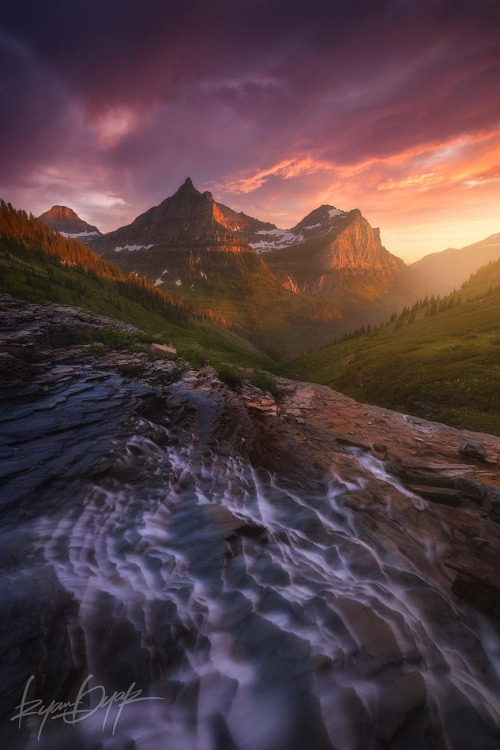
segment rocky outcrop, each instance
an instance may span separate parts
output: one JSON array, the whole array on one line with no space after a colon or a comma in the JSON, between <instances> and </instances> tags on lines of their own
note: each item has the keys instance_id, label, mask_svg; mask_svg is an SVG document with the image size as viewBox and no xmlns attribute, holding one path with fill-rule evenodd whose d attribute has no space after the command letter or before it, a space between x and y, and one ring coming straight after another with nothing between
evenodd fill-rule
<instances>
[{"instance_id":1,"label":"rocky outcrop","mask_svg":"<svg viewBox=\"0 0 500 750\"><path fill-rule=\"evenodd\" d=\"M230 389L209 366L198 371L157 357L150 351L127 353L107 345L104 352L68 339L70 330L101 325L102 319L55 305L28 305L3 298L4 331L0 343L9 369L3 373L3 512L0 530L3 567L30 582L26 603L21 585L10 586L2 598L2 623L18 618L15 633L6 628L5 652L12 647L1 682L9 699L16 700L27 669L41 669L37 653L47 662L32 697L70 700L75 683L88 672L109 691L126 689L132 682L158 701L125 706L114 735L99 715L75 729L52 722L47 747L131 746L138 735L159 750L169 737L180 747L222 747L279 750L422 747L497 748L500 736L500 718L494 709L499 687L494 666L500 642L496 564L500 551L497 466L458 452L465 440L481 441L490 462L500 458L500 440L361 404L321 386L277 378L278 398L247 383ZM41 627L32 615L51 588L53 595ZM447 504L445 490L451 490L460 503Z\"/></svg>"}]
</instances>

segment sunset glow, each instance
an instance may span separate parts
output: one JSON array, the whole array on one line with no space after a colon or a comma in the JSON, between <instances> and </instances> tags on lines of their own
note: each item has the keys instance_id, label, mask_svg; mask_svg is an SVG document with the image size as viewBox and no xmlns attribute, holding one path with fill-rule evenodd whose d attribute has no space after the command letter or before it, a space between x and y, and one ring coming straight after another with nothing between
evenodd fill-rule
<instances>
[{"instance_id":1,"label":"sunset glow","mask_svg":"<svg viewBox=\"0 0 500 750\"><path fill-rule=\"evenodd\" d=\"M15 205L39 214L53 204L66 204L104 232L115 228L172 194L189 174L199 188L211 190L217 200L282 227L292 226L321 202L345 209L360 208L372 225L379 226L387 249L409 261L449 246L459 247L500 231L500 100L498 96L500 5L486 0L465 3L448 0L357 2L261 3L173 3L78 0L71 3L5 1L2 5L0 51L3 74L1 138L2 160L0 194Z\"/></svg>"}]
</instances>

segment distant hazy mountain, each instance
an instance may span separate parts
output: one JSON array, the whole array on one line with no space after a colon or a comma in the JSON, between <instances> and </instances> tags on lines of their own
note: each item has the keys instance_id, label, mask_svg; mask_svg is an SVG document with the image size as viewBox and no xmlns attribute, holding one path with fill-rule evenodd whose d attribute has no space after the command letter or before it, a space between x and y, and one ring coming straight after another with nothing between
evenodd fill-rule
<instances>
[{"instance_id":1,"label":"distant hazy mountain","mask_svg":"<svg viewBox=\"0 0 500 750\"><path fill-rule=\"evenodd\" d=\"M200 193L188 178L175 194L139 216L130 224L93 240L92 247L105 259L116 264L126 272L135 273L152 281L163 290L203 307L217 319L247 336L267 352L279 355L332 340L338 332L339 312L333 305L291 293L263 260L246 241L241 232L258 232L259 228L272 226L233 211L216 203L209 192Z\"/></svg>"},{"instance_id":2,"label":"distant hazy mountain","mask_svg":"<svg viewBox=\"0 0 500 750\"><path fill-rule=\"evenodd\" d=\"M459 287L476 271L483 265L500 257L500 232L488 237L481 241L464 247L460 249L450 248L438 253L431 253L410 266L420 274L429 293L438 294L446 294Z\"/></svg>"},{"instance_id":3,"label":"distant hazy mountain","mask_svg":"<svg viewBox=\"0 0 500 750\"><path fill-rule=\"evenodd\" d=\"M90 237L100 236L101 234L97 227L89 224L80 218L77 213L67 206L54 205L48 211L42 214L38 217L44 224L66 236L83 241Z\"/></svg>"}]
</instances>

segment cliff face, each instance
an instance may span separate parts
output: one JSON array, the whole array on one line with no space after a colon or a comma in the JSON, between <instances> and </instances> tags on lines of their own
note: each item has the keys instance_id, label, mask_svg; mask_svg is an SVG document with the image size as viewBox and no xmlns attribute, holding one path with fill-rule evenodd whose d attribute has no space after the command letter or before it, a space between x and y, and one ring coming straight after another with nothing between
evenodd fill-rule
<instances>
[{"instance_id":1,"label":"cliff face","mask_svg":"<svg viewBox=\"0 0 500 750\"><path fill-rule=\"evenodd\" d=\"M357 269L369 269L375 271L392 271L400 268L404 265L402 261L389 253L381 244L379 230L374 230L358 209L348 213L347 220L335 237L328 241L326 248L318 248L319 262L323 262L326 270L346 268Z\"/></svg>"},{"instance_id":2,"label":"cliff face","mask_svg":"<svg viewBox=\"0 0 500 750\"><path fill-rule=\"evenodd\" d=\"M291 230L298 238L296 242L287 246L269 250L265 256L266 262L271 266L283 269L290 269L300 278L307 278L319 274L340 269L383 271L394 271L404 266L403 261L389 253L381 244L379 231L372 228L359 210L355 209L338 217L336 221L322 230L306 234L307 228L301 227L308 217Z\"/></svg>"},{"instance_id":3,"label":"cliff face","mask_svg":"<svg viewBox=\"0 0 500 750\"><path fill-rule=\"evenodd\" d=\"M342 212L328 206L323 206L311 213L287 233L295 238L294 244L267 250L264 257L267 264L289 289L291 284L298 292L334 302L346 315L346 326L368 322L378 322L385 319L395 309L407 303L415 292L411 286L410 272L402 260L389 253L382 245L379 230L373 228L357 209L349 212Z\"/></svg>"}]
</instances>

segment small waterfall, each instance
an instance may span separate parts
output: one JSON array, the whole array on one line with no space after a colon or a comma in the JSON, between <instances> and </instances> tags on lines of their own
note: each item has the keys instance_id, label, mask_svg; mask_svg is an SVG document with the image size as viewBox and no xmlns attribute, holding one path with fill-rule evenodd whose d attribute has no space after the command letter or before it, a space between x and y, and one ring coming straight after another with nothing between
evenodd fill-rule
<instances>
[{"instance_id":1,"label":"small waterfall","mask_svg":"<svg viewBox=\"0 0 500 750\"><path fill-rule=\"evenodd\" d=\"M182 750L365 750L434 748L438 750L493 750L500 746L500 641L487 620L455 601L440 557L450 540L447 525L427 502L407 491L375 458L357 448L345 453L346 476L331 474L318 489L304 488L254 468L242 458L210 451L195 441L186 442L145 419L139 431L124 445L109 477L54 523L50 517L36 520L37 545L63 585L80 602L80 619L85 635L89 673L108 691L125 690L133 682L155 700L126 706L114 727L97 712L80 725L78 734L99 747Z\"/></svg>"}]
</instances>

